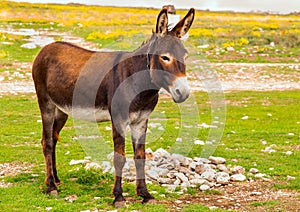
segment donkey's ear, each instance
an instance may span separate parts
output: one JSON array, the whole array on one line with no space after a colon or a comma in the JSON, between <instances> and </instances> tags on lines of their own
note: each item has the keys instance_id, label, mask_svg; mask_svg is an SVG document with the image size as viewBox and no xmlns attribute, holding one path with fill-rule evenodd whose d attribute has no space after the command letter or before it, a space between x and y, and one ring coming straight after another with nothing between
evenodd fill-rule
<instances>
[{"instance_id":1,"label":"donkey's ear","mask_svg":"<svg viewBox=\"0 0 300 212\"><path fill-rule=\"evenodd\" d=\"M195 13L195 9L193 8L191 8L186 16L179 22L177 24L172 30L170 33L175 36L179 38L183 37L188 31L190 28L193 22Z\"/></svg>"},{"instance_id":2,"label":"donkey's ear","mask_svg":"<svg viewBox=\"0 0 300 212\"><path fill-rule=\"evenodd\" d=\"M161 34L163 35L167 34L168 30L168 20L167 9L162 9L157 18L156 28L156 32L157 34Z\"/></svg>"}]
</instances>

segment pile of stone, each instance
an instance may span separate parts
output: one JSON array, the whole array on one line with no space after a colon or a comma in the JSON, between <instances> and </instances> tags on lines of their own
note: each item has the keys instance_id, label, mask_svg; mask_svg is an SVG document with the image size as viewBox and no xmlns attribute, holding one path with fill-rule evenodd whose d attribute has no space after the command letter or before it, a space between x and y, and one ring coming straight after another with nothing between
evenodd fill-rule
<instances>
[{"instance_id":1,"label":"pile of stone","mask_svg":"<svg viewBox=\"0 0 300 212\"><path fill-rule=\"evenodd\" d=\"M169 191L173 191L179 186L183 189L190 187L198 187L202 190L207 190L216 187L227 185L233 182L241 182L247 180L245 168L241 166L236 166L226 165L226 161L224 158L211 156L208 159L195 157L194 159L178 154L172 154L161 148L157 149L154 153L149 147L146 151L146 158L147 158L145 167L146 173L146 181L151 182L156 182L166 187ZM105 172L114 173L114 169L112 162L113 152L107 156L111 161L104 161L100 164L83 159L86 169L101 169ZM136 176L134 160L128 157L123 170L123 178L127 179L130 181L135 181ZM257 168L251 168L248 173L248 176L253 175L253 177L257 177L261 178L265 177L265 174L260 174ZM75 164L74 162L70 161Z\"/></svg>"}]
</instances>

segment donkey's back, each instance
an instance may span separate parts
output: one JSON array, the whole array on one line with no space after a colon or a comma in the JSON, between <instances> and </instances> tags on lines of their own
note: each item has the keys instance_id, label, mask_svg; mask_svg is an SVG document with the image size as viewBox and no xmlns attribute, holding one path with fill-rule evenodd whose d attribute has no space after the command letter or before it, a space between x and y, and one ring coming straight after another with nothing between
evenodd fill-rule
<instances>
[{"instance_id":1,"label":"donkey's back","mask_svg":"<svg viewBox=\"0 0 300 212\"><path fill-rule=\"evenodd\" d=\"M109 76L112 69L117 58L124 54L124 52L101 52L91 51L66 42L55 42L44 47L35 59L32 70L33 79L35 83L36 91L38 97L50 98L52 102L56 104L61 109L61 107L71 107L74 96L75 89L81 89L79 95L82 95L82 105L78 105L78 107L93 106L88 104L95 104L95 99L89 101L91 93L96 88L103 93L108 91L107 85L113 83L106 80ZM99 107L106 107L107 99L103 99L99 95L97 101Z\"/></svg>"}]
</instances>

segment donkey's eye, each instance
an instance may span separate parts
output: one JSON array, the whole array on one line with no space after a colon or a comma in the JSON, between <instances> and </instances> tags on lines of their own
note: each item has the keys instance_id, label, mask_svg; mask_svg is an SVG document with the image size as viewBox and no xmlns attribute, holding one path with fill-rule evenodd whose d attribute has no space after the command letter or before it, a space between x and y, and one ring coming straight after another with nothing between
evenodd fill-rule
<instances>
[{"instance_id":1,"label":"donkey's eye","mask_svg":"<svg viewBox=\"0 0 300 212\"><path fill-rule=\"evenodd\" d=\"M161 59L167 62L171 61L169 60L171 59L167 56L163 55L162 57L161 55Z\"/></svg>"}]
</instances>

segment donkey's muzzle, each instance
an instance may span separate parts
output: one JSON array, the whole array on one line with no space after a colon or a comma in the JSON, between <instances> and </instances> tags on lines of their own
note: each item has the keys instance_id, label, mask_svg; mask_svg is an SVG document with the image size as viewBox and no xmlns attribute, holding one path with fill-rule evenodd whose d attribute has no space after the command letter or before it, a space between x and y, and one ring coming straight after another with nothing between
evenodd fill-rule
<instances>
[{"instance_id":1,"label":"donkey's muzzle","mask_svg":"<svg viewBox=\"0 0 300 212\"><path fill-rule=\"evenodd\" d=\"M186 77L177 77L172 86L169 87L170 94L171 94L174 101L174 102L179 103L184 102L189 96L190 92L190 88Z\"/></svg>"}]
</instances>

